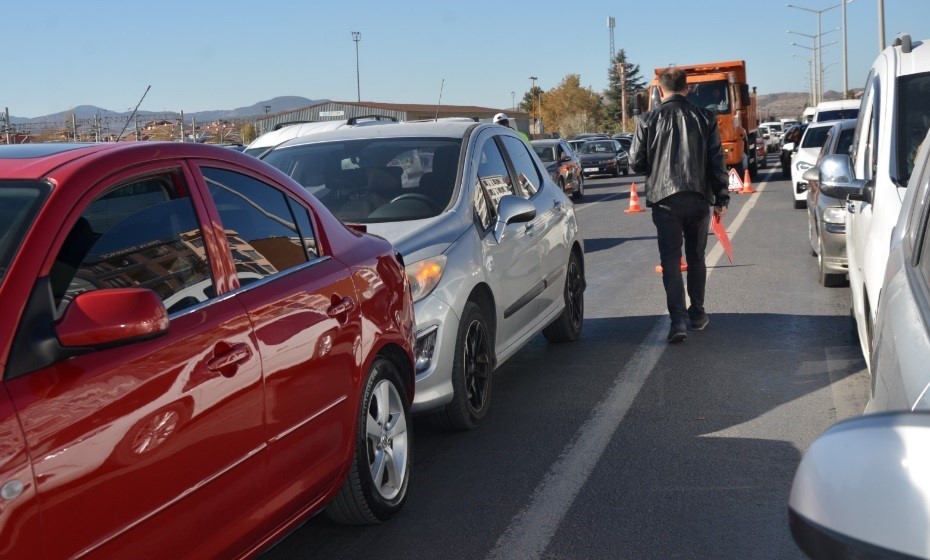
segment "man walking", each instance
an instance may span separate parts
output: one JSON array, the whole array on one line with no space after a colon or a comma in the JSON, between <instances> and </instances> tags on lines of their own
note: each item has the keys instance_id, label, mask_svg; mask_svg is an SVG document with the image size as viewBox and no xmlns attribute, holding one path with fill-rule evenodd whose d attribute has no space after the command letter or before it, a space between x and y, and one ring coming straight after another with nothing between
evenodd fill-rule
<instances>
[{"instance_id":1,"label":"man walking","mask_svg":"<svg viewBox=\"0 0 930 560\"><path fill-rule=\"evenodd\" d=\"M664 285L671 326L667 340L676 343L686 340L689 321L691 330L703 330L710 323L704 308L706 276L705 256L711 207L716 214L724 216L729 202L728 179L716 118L712 112L694 105L686 99L687 88L685 71L677 68L669 68L659 73L658 84L662 104L638 119L632 149L632 169L646 175L645 194L656 227ZM686 308L684 283L679 267L683 240L687 265L687 290L691 305Z\"/></svg>"}]
</instances>

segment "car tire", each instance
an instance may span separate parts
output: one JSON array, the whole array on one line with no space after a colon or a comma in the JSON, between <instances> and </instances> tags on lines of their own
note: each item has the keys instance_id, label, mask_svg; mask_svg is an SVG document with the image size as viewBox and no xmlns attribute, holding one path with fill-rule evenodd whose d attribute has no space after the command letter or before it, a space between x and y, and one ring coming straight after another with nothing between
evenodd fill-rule
<instances>
[{"instance_id":1,"label":"car tire","mask_svg":"<svg viewBox=\"0 0 930 560\"><path fill-rule=\"evenodd\" d=\"M572 251L566 270L566 279L563 294L565 306L562 312L555 320L543 330L544 337L550 342L557 343L574 341L578 339L582 331L584 316L584 294L585 284L583 270L580 258L576 252Z\"/></svg>"},{"instance_id":2,"label":"car tire","mask_svg":"<svg viewBox=\"0 0 930 560\"><path fill-rule=\"evenodd\" d=\"M818 237L818 249L817 254L819 270L819 283L825 287L843 287L846 283L845 274L839 274L827 273L825 270L825 263L823 253L823 247L822 238Z\"/></svg>"},{"instance_id":3,"label":"car tire","mask_svg":"<svg viewBox=\"0 0 930 560\"><path fill-rule=\"evenodd\" d=\"M809 240L809 244L810 252L811 256L816 257L818 256L818 251L815 247L815 231L812 223L810 217L808 218ZM819 238L819 234L817 237Z\"/></svg>"},{"instance_id":4,"label":"car tire","mask_svg":"<svg viewBox=\"0 0 930 560\"><path fill-rule=\"evenodd\" d=\"M795 198L794 203L794 208L797 209L803 209L807 207L807 203L806 200L796 200Z\"/></svg>"},{"instance_id":5,"label":"car tire","mask_svg":"<svg viewBox=\"0 0 930 560\"><path fill-rule=\"evenodd\" d=\"M466 430L476 428L488 411L490 403L493 362L493 348L490 331L481 309L474 301L467 301L463 310L459 324L452 371L453 396L451 401L432 416L434 424L446 430Z\"/></svg>"},{"instance_id":6,"label":"car tire","mask_svg":"<svg viewBox=\"0 0 930 560\"><path fill-rule=\"evenodd\" d=\"M578 183L578 187L572 194L573 199L579 199L583 198L584 194L584 176L579 176L577 181Z\"/></svg>"},{"instance_id":7,"label":"car tire","mask_svg":"<svg viewBox=\"0 0 930 560\"><path fill-rule=\"evenodd\" d=\"M345 524L371 524L385 521L401 509L406 499L410 475L410 412L405 390L398 370L393 363L382 357L377 357L370 368L356 418L356 444L348 476L340 491L325 510L328 517L334 521ZM380 475L372 476L372 467L380 462Z\"/></svg>"}]
</instances>

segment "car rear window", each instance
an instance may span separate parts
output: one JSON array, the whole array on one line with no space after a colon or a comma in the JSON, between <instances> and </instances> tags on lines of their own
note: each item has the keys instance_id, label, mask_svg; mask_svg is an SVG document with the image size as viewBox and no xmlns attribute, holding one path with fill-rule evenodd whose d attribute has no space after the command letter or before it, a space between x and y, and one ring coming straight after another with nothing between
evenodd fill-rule
<instances>
[{"instance_id":1,"label":"car rear window","mask_svg":"<svg viewBox=\"0 0 930 560\"><path fill-rule=\"evenodd\" d=\"M819 111L816 115L816 122L822 122L857 118L859 110L858 106L857 108L831 110Z\"/></svg>"},{"instance_id":2,"label":"car rear window","mask_svg":"<svg viewBox=\"0 0 930 560\"><path fill-rule=\"evenodd\" d=\"M556 161L555 154L555 150L554 146L533 146L534 151L540 159L542 161L547 163Z\"/></svg>"},{"instance_id":3,"label":"car rear window","mask_svg":"<svg viewBox=\"0 0 930 560\"><path fill-rule=\"evenodd\" d=\"M814 127L808 128L802 140L801 148L818 148L822 147L831 128L830 126L822 126L818 127Z\"/></svg>"},{"instance_id":4,"label":"car rear window","mask_svg":"<svg viewBox=\"0 0 930 560\"><path fill-rule=\"evenodd\" d=\"M314 143L276 148L262 157L263 161L283 171L302 185L342 221L353 223L397 222L429 218L440 214L449 206L456 190L459 159L462 141L456 138L405 138L401 137Z\"/></svg>"},{"instance_id":5,"label":"car rear window","mask_svg":"<svg viewBox=\"0 0 930 560\"><path fill-rule=\"evenodd\" d=\"M34 182L17 182L0 183L0 284L2 284L9 266L21 246L26 235L49 191L49 187L46 183Z\"/></svg>"}]
</instances>

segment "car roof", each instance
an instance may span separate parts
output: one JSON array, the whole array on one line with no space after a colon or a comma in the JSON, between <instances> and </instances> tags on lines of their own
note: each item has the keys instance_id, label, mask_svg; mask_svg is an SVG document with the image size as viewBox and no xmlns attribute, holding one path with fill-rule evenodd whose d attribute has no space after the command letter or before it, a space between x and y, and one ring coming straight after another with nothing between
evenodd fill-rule
<instances>
[{"instance_id":1,"label":"car roof","mask_svg":"<svg viewBox=\"0 0 930 560\"><path fill-rule=\"evenodd\" d=\"M536 140L532 140L531 143L533 145L548 146L557 144L563 141L562 139L540 139Z\"/></svg>"},{"instance_id":2,"label":"car roof","mask_svg":"<svg viewBox=\"0 0 930 560\"><path fill-rule=\"evenodd\" d=\"M346 128L318 133L293 139L285 142L276 147L289 147L307 144L338 140L347 140L381 138L407 138L411 137L444 138L462 138L474 128L498 127L502 130L513 130L496 124L455 121L430 121L413 123L405 122L399 123L388 126L374 126Z\"/></svg>"},{"instance_id":3,"label":"car roof","mask_svg":"<svg viewBox=\"0 0 930 560\"><path fill-rule=\"evenodd\" d=\"M816 111L824 110L843 109L850 109L859 107L861 103L861 99L844 99L846 100L823 101L817 104Z\"/></svg>"}]
</instances>

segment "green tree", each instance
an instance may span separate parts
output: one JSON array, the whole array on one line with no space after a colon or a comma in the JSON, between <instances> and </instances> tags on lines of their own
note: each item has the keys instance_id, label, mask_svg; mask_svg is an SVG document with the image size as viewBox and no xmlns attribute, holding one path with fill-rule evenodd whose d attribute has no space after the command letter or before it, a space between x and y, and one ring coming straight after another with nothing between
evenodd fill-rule
<instances>
[{"instance_id":1,"label":"green tree","mask_svg":"<svg viewBox=\"0 0 930 560\"><path fill-rule=\"evenodd\" d=\"M569 137L579 132L586 131L596 131L600 129L602 109L600 96L590 88L581 86L579 74L569 74L555 87L542 94L540 100L540 112L544 128L550 132L557 132L564 137Z\"/></svg>"},{"instance_id":2,"label":"green tree","mask_svg":"<svg viewBox=\"0 0 930 560\"><path fill-rule=\"evenodd\" d=\"M604 93L605 100L604 110L605 128L611 131L632 130L632 124L630 120L633 116L636 94L644 90L646 85L644 79L640 74L640 65L629 63L624 49L622 49L615 55L614 62L608 70L608 86ZM621 66L625 66L626 70L625 82L627 111L625 119L621 118L623 83L620 72Z\"/></svg>"},{"instance_id":3,"label":"green tree","mask_svg":"<svg viewBox=\"0 0 930 560\"><path fill-rule=\"evenodd\" d=\"M535 103L543 93L542 87L537 86L533 86L524 95L518 106L518 109L531 115L533 114L533 110Z\"/></svg>"},{"instance_id":4,"label":"green tree","mask_svg":"<svg viewBox=\"0 0 930 560\"><path fill-rule=\"evenodd\" d=\"M252 142L256 137L256 133L254 125L251 123L246 123L242 128L240 132L241 137L243 144L248 144Z\"/></svg>"}]
</instances>

